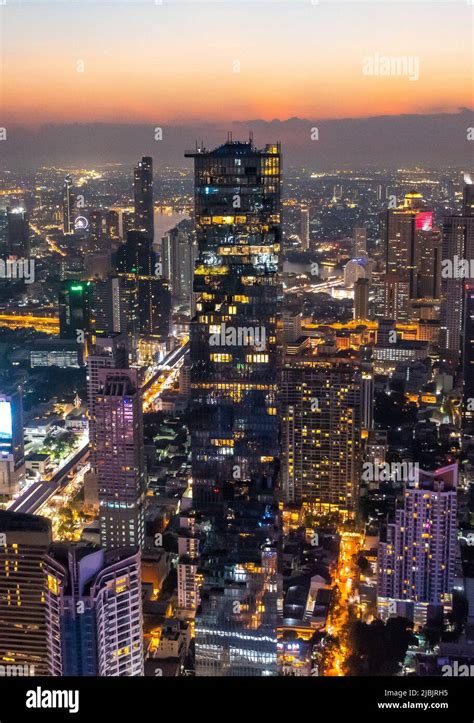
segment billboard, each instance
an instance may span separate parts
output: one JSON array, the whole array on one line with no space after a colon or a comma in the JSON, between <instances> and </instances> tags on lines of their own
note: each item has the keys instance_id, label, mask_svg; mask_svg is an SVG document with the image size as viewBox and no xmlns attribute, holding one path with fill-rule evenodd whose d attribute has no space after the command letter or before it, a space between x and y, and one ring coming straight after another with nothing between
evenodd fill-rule
<instances>
[{"instance_id":1,"label":"billboard","mask_svg":"<svg viewBox=\"0 0 474 723\"><path fill-rule=\"evenodd\" d=\"M0 450L11 449L12 439L12 414L11 403L10 401L0 400Z\"/></svg>"},{"instance_id":2,"label":"billboard","mask_svg":"<svg viewBox=\"0 0 474 723\"><path fill-rule=\"evenodd\" d=\"M429 211L425 211L417 213L416 218L416 230L423 230L425 231L432 230L433 226L433 212Z\"/></svg>"}]
</instances>

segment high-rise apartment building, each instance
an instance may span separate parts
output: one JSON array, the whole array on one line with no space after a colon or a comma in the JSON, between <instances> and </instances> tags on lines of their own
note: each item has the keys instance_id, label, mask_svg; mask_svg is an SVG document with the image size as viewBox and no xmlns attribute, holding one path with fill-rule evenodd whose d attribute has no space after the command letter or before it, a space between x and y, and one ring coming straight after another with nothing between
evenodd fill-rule
<instances>
[{"instance_id":1,"label":"high-rise apartment building","mask_svg":"<svg viewBox=\"0 0 474 723\"><path fill-rule=\"evenodd\" d=\"M49 551L45 561L45 586L46 626L48 637L48 673L54 676L143 676L143 633L140 565L140 552L136 549L105 550L95 546L54 544Z\"/></svg>"},{"instance_id":2,"label":"high-rise apartment building","mask_svg":"<svg viewBox=\"0 0 474 723\"><path fill-rule=\"evenodd\" d=\"M373 404L373 394L363 394L363 375L371 371L356 361L333 357L316 357L310 351L302 355L287 357L282 376L282 490L286 502L308 503L318 511L340 510L344 512L355 511L360 460L362 424L371 425L371 412L363 409L363 403Z\"/></svg>"},{"instance_id":3,"label":"high-rise apartment building","mask_svg":"<svg viewBox=\"0 0 474 723\"><path fill-rule=\"evenodd\" d=\"M142 402L135 369L98 369L98 383L99 387L95 401L95 460L97 467L100 514L100 524L101 544L108 548L144 546L144 507L146 486L143 441Z\"/></svg>"},{"instance_id":4,"label":"high-rise apartment building","mask_svg":"<svg viewBox=\"0 0 474 723\"><path fill-rule=\"evenodd\" d=\"M412 618L419 624L424 624L431 613L435 615L442 608L450 605L454 583L457 537L456 515L457 507L457 465L453 464L430 472L420 470L417 479L406 483L403 500L397 508L394 520L388 523L382 535L378 550L378 609L381 616L400 615Z\"/></svg>"}]
</instances>

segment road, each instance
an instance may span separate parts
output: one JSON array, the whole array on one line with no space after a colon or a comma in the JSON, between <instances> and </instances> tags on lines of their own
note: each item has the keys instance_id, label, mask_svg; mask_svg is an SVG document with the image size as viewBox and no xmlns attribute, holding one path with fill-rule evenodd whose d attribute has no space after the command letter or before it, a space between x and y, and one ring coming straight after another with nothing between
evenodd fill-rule
<instances>
[{"instance_id":1,"label":"road","mask_svg":"<svg viewBox=\"0 0 474 723\"><path fill-rule=\"evenodd\" d=\"M49 481L42 481L34 483L27 488L24 493L13 502L8 509L12 511L34 514L38 512L60 488L64 479L75 465L82 461L86 461L89 454L88 443L86 443L68 462L57 471Z\"/></svg>"}]
</instances>

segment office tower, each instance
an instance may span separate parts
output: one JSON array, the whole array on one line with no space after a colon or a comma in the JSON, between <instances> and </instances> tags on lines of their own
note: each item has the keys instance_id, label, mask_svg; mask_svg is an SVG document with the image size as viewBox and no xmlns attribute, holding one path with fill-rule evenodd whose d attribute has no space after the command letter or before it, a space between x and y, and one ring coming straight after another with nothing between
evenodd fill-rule
<instances>
[{"instance_id":1,"label":"office tower","mask_svg":"<svg viewBox=\"0 0 474 723\"><path fill-rule=\"evenodd\" d=\"M116 263L117 273L123 284L121 295L125 304L130 334L153 338L164 337L168 336L171 305L170 293L168 283L160 277L158 257L153 250L152 242L143 231L134 231L127 234L127 241L118 249Z\"/></svg>"},{"instance_id":2,"label":"office tower","mask_svg":"<svg viewBox=\"0 0 474 723\"><path fill-rule=\"evenodd\" d=\"M417 234L417 241L415 249L415 258L414 291L412 298L419 299L439 299L441 291L441 267L442 237L440 232L436 230L419 230Z\"/></svg>"},{"instance_id":3,"label":"office tower","mask_svg":"<svg viewBox=\"0 0 474 723\"><path fill-rule=\"evenodd\" d=\"M361 389L363 373L367 371L361 363L336 357L316 357L309 351L301 355L288 357L283 368L282 389L282 490L286 502L308 503L317 511L331 511L336 509L346 512L354 511L358 493L357 488L360 459L360 447L362 418L371 419L368 410L362 414L362 398Z\"/></svg>"},{"instance_id":4,"label":"office tower","mask_svg":"<svg viewBox=\"0 0 474 723\"><path fill-rule=\"evenodd\" d=\"M201 149L185 154L195 160L195 220L199 254L194 275L194 291L200 296L190 330L191 390L191 432L193 495L196 505L220 504L224 490L252 480L273 479L279 451L276 401L278 373L276 326L280 295L277 277L280 242L280 150L278 145L267 145L264 150L257 150L251 142L229 141L212 151Z\"/></svg>"},{"instance_id":5,"label":"office tower","mask_svg":"<svg viewBox=\"0 0 474 723\"><path fill-rule=\"evenodd\" d=\"M105 221L106 229L106 233L107 237L111 240L118 240L120 237L120 227L119 216L119 212L111 209L106 212Z\"/></svg>"},{"instance_id":6,"label":"office tower","mask_svg":"<svg viewBox=\"0 0 474 723\"><path fill-rule=\"evenodd\" d=\"M462 361L463 395L463 419L471 428L474 423L474 283L469 283L465 285L464 296L464 315Z\"/></svg>"},{"instance_id":7,"label":"office tower","mask_svg":"<svg viewBox=\"0 0 474 723\"><path fill-rule=\"evenodd\" d=\"M364 225L359 227L354 227L353 232L353 257L358 258L366 255L367 251L367 229Z\"/></svg>"},{"instance_id":8,"label":"office tower","mask_svg":"<svg viewBox=\"0 0 474 723\"><path fill-rule=\"evenodd\" d=\"M73 234L75 229L74 223L75 223L76 212L75 205L76 201L72 183L72 179L70 176L66 176L63 187L63 229L65 234Z\"/></svg>"},{"instance_id":9,"label":"office tower","mask_svg":"<svg viewBox=\"0 0 474 723\"><path fill-rule=\"evenodd\" d=\"M398 208L388 209L380 214L381 226L381 237L387 274L395 273L408 282L409 287L409 298L417 298L417 276L420 258L425 258L425 247L432 243L436 247L436 235L432 236L426 233L433 230L433 212L426 207L422 195L414 191L405 195L403 203Z\"/></svg>"},{"instance_id":10,"label":"office tower","mask_svg":"<svg viewBox=\"0 0 474 723\"><path fill-rule=\"evenodd\" d=\"M283 329L284 339L286 343L296 342L302 335L302 312L296 312L288 311L284 310L282 315L283 323Z\"/></svg>"},{"instance_id":11,"label":"office tower","mask_svg":"<svg viewBox=\"0 0 474 723\"><path fill-rule=\"evenodd\" d=\"M104 211L95 209L89 212L89 232L91 236L94 241L99 242L102 240L104 233Z\"/></svg>"},{"instance_id":12,"label":"office tower","mask_svg":"<svg viewBox=\"0 0 474 723\"><path fill-rule=\"evenodd\" d=\"M92 315L94 331L106 335L117 332L126 331L128 322L126 302L126 292L122 293L122 289L124 285L123 279L117 276L112 276L102 281L94 281L92 288Z\"/></svg>"},{"instance_id":13,"label":"office tower","mask_svg":"<svg viewBox=\"0 0 474 723\"><path fill-rule=\"evenodd\" d=\"M277 550L268 544L255 550L251 561L241 562L232 560L229 555L225 561L215 560L200 590L201 604L195 623L196 651L195 668L197 676L229 677L246 676L277 676L277 640L276 636L277 614Z\"/></svg>"},{"instance_id":14,"label":"office tower","mask_svg":"<svg viewBox=\"0 0 474 723\"><path fill-rule=\"evenodd\" d=\"M99 388L95 403L95 429L96 457L100 511L101 545L110 548L144 546L144 506L146 487L143 442L142 403L136 370L128 369L98 369Z\"/></svg>"},{"instance_id":15,"label":"office tower","mask_svg":"<svg viewBox=\"0 0 474 723\"><path fill-rule=\"evenodd\" d=\"M154 239L154 213L153 190L153 163L151 157L143 157L134 170L134 200L135 222L135 229L145 233L151 243Z\"/></svg>"},{"instance_id":16,"label":"office tower","mask_svg":"<svg viewBox=\"0 0 474 723\"><path fill-rule=\"evenodd\" d=\"M197 246L194 240L192 221L184 220L162 238L162 250L163 276L169 280L171 293L177 301L190 303L195 262L197 255Z\"/></svg>"},{"instance_id":17,"label":"office tower","mask_svg":"<svg viewBox=\"0 0 474 723\"><path fill-rule=\"evenodd\" d=\"M300 233L301 249L307 251L310 246L310 228L309 209L307 205L302 205L300 211Z\"/></svg>"},{"instance_id":18,"label":"office tower","mask_svg":"<svg viewBox=\"0 0 474 723\"><path fill-rule=\"evenodd\" d=\"M354 319L368 319L369 297L369 290L370 286L368 278L359 278L354 285Z\"/></svg>"},{"instance_id":19,"label":"office tower","mask_svg":"<svg viewBox=\"0 0 474 723\"><path fill-rule=\"evenodd\" d=\"M50 549L45 561L46 595L46 625L48 636L48 671L51 676L143 676L143 634L140 565L140 553L136 548L107 551L95 546L54 544Z\"/></svg>"},{"instance_id":20,"label":"office tower","mask_svg":"<svg viewBox=\"0 0 474 723\"><path fill-rule=\"evenodd\" d=\"M23 419L22 388L18 387L11 392L6 394L0 393L0 495L11 497L18 492L21 480L24 474L25 456L24 452Z\"/></svg>"},{"instance_id":21,"label":"office tower","mask_svg":"<svg viewBox=\"0 0 474 723\"><path fill-rule=\"evenodd\" d=\"M409 617L419 624L424 624L429 616L449 604L454 583L457 537L456 513L457 509L457 465L453 464L430 472L420 470L417 480L406 484L403 501L396 509L394 520L388 523L382 535L378 550L378 614L385 618L391 614Z\"/></svg>"},{"instance_id":22,"label":"office tower","mask_svg":"<svg viewBox=\"0 0 474 723\"><path fill-rule=\"evenodd\" d=\"M405 275L397 274L392 272L384 275L380 280L380 285L379 294L376 294L374 309L375 315L378 317L393 319L398 322L404 322L408 321L409 315L409 282Z\"/></svg>"},{"instance_id":23,"label":"office tower","mask_svg":"<svg viewBox=\"0 0 474 723\"><path fill-rule=\"evenodd\" d=\"M3 542L0 547L0 664L22 665L26 667L25 675L47 675L47 638L44 595L44 565L45 555L51 542L51 523L45 518L28 514L0 510L0 532Z\"/></svg>"},{"instance_id":24,"label":"office tower","mask_svg":"<svg viewBox=\"0 0 474 723\"><path fill-rule=\"evenodd\" d=\"M13 209L7 209L7 250L9 255L23 258L29 256L30 252L29 218L27 212L22 208L17 208Z\"/></svg>"},{"instance_id":25,"label":"office tower","mask_svg":"<svg viewBox=\"0 0 474 723\"><path fill-rule=\"evenodd\" d=\"M465 280L460 273L455 273L455 266L458 261L463 260L470 261L474 259L474 211L471 201L472 196L471 185L464 189L464 199L462 215L444 217L443 228L442 255L442 263L445 267L441 272L440 348L442 360L455 367L459 364L461 349L461 333L464 315L463 303L464 299L464 286Z\"/></svg>"},{"instance_id":26,"label":"office tower","mask_svg":"<svg viewBox=\"0 0 474 723\"><path fill-rule=\"evenodd\" d=\"M85 335L89 333L91 329L91 301L92 289L91 282L83 282L71 280L66 280L61 283L59 290L59 308L60 334L61 338L75 339L77 341L82 343L85 339Z\"/></svg>"},{"instance_id":27,"label":"office tower","mask_svg":"<svg viewBox=\"0 0 474 723\"><path fill-rule=\"evenodd\" d=\"M134 230L135 224L135 214L131 211L121 211L121 239L126 240L128 233Z\"/></svg>"}]
</instances>

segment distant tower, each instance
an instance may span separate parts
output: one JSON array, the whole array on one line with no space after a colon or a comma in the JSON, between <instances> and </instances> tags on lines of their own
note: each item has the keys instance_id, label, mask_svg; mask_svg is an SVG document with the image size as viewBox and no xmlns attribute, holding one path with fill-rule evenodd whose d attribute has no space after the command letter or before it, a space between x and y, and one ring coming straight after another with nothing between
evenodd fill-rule
<instances>
[{"instance_id":1,"label":"distant tower","mask_svg":"<svg viewBox=\"0 0 474 723\"><path fill-rule=\"evenodd\" d=\"M358 258L365 255L367 252L367 230L365 226L360 227L354 227L353 232L353 257Z\"/></svg>"},{"instance_id":2,"label":"distant tower","mask_svg":"<svg viewBox=\"0 0 474 723\"><path fill-rule=\"evenodd\" d=\"M454 274L445 276L442 269L441 277L440 347L442 359L455 366L459 363L461 347L461 336L464 314L464 285L466 280ZM468 183L464 190L464 199L462 215L452 215L444 218L443 226L442 257L443 261L448 261L452 264L456 263L456 259L474 260L474 204L471 200L474 196L473 186Z\"/></svg>"},{"instance_id":3,"label":"distant tower","mask_svg":"<svg viewBox=\"0 0 474 723\"><path fill-rule=\"evenodd\" d=\"M59 293L59 308L60 334L61 338L74 339L79 342L85 341L85 336L91 331L91 303L92 287L90 282L85 282L69 280L61 282Z\"/></svg>"},{"instance_id":4,"label":"distant tower","mask_svg":"<svg viewBox=\"0 0 474 723\"><path fill-rule=\"evenodd\" d=\"M63 229L65 234L70 234L74 233L75 209L75 196L73 190L72 179L70 176L66 176L63 188Z\"/></svg>"},{"instance_id":5,"label":"distant tower","mask_svg":"<svg viewBox=\"0 0 474 723\"><path fill-rule=\"evenodd\" d=\"M154 240L154 214L153 191L153 163L151 157L143 157L134 170L134 192L135 214L135 228L140 231L144 231L151 242Z\"/></svg>"},{"instance_id":6,"label":"distant tower","mask_svg":"<svg viewBox=\"0 0 474 723\"><path fill-rule=\"evenodd\" d=\"M354 319L368 319L369 297L369 280L366 278L359 278L354 285Z\"/></svg>"},{"instance_id":7,"label":"distant tower","mask_svg":"<svg viewBox=\"0 0 474 723\"><path fill-rule=\"evenodd\" d=\"M309 209L307 205L302 205L300 212L300 231L301 249L306 251L309 249L310 243Z\"/></svg>"},{"instance_id":8,"label":"distant tower","mask_svg":"<svg viewBox=\"0 0 474 723\"><path fill-rule=\"evenodd\" d=\"M27 257L30 252L29 226L28 213L22 208L7 209L7 247L9 255L20 257Z\"/></svg>"},{"instance_id":9,"label":"distant tower","mask_svg":"<svg viewBox=\"0 0 474 723\"><path fill-rule=\"evenodd\" d=\"M189 302L192 289L192 284L194 272L194 266L197 255L197 245L194 239L192 224L189 220L184 220L166 234L162 240L162 248L163 274L165 278L169 279L171 293L179 302Z\"/></svg>"},{"instance_id":10,"label":"distant tower","mask_svg":"<svg viewBox=\"0 0 474 723\"><path fill-rule=\"evenodd\" d=\"M137 377L137 371L133 369L98 369L98 391L95 402L95 435L96 449L95 454L97 469L100 511L101 545L108 548L144 546L144 506L146 489L143 440L142 403Z\"/></svg>"}]
</instances>

